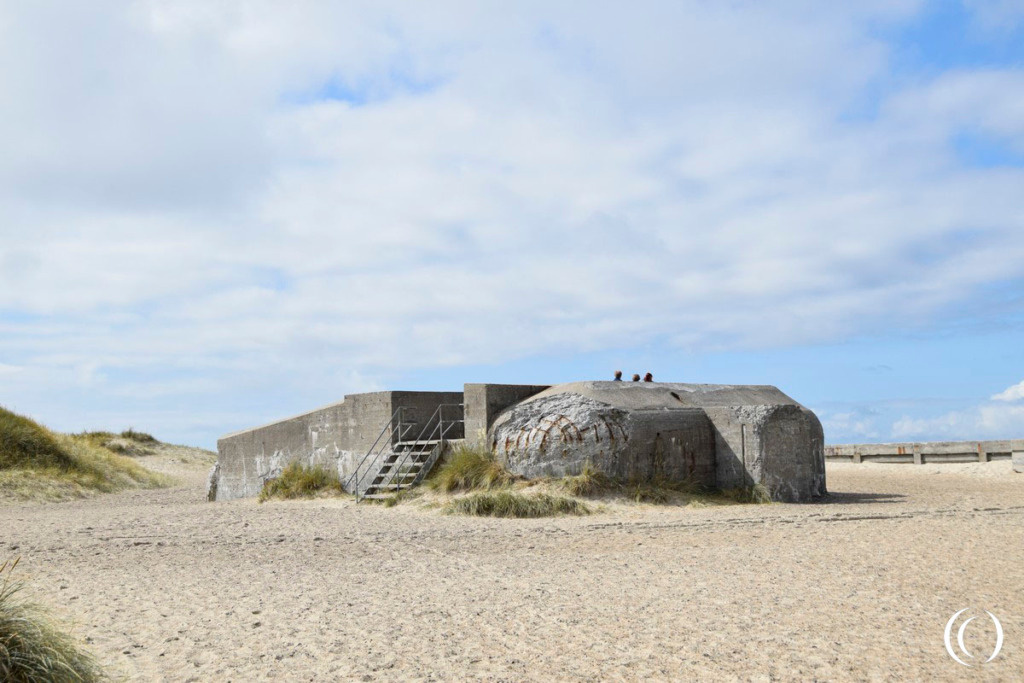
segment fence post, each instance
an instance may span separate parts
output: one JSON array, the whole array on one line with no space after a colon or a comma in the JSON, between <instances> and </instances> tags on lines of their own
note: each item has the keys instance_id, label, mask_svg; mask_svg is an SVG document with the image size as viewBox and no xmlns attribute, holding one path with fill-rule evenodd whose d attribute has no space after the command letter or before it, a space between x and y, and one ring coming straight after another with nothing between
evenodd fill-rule
<instances>
[{"instance_id":1,"label":"fence post","mask_svg":"<svg viewBox=\"0 0 1024 683\"><path fill-rule=\"evenodd\" d=\"M978 444L978 461L981 463L985 463L989 461L988 451L984 443L980 442Z\"/></svg>"},{"instance_id":2,"label":"fence post","mask_svg":"<svg viewBox=\"0 0 1024 683\"><path fill-rule=\"evenodd\" d=\"M922 448L920 443L914 443L912 448L913 452L913 461L915 465L923 464L922 452Z\"/></svg>"}]
</instances>

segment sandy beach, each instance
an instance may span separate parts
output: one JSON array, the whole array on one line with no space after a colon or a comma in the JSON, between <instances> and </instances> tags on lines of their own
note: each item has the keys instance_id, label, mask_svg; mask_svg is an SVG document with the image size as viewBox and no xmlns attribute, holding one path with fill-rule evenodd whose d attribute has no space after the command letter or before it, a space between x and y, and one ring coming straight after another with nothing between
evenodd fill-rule
<instances>
[{"instance_id":1,"label":"sandy beach","mask_svg":"<svg viewBox=\"0 0 1024 683\"><path fill-rule=\"evenodd\" d=\"M828 465L829 499L817 504L693 508L615 504L590 517L531 520L502 520L455 517L405 504L391 509L336 499L259 504L251 500L211 504L203 496L208 457L142 457L144 465L178 475L183 483L171 489L126 492L72 502L4 504L0 509L0 558L22 557L20 569L38 598L71 623L113 674L132 680L173 681L328 680L964 680L1020 680L1024 671L1024 477L1013 473L1008 462L950 466ZM943 646L943 629L951 614L967 606L989 610L1001 620L1006 640L997 660L970 670L951 660ZM968 632L966 646L975 653L992 652L990 633L980 626Z\"/></svg>"}]
</instances>

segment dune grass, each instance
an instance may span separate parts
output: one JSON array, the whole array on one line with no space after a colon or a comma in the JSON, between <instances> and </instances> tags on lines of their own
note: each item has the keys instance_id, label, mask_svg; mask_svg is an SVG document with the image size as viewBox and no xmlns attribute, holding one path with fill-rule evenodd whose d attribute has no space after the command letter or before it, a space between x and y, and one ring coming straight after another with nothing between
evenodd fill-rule
<instances>
[{"instance_id":1,"label":"dune grass","mask_svg":"<svg viewBox=\"0 0 1024 683\"><path fill-rule=\"evenodd\" d=\"M134 429L130 427L126 430L121 432L120 436L125 439L128 439L139 443L148 444L153 444L158 443L157 439L150 434L134 430Z\"/></svg>"},{"instance_id":2,"label":"dune grass","mask_svg":"<svg viewBox=\"0 0 1024 683\"><path fill-rule=\"evenodd\" d=\"M110 492L132 487L152 488L167 485L171 482L170 478L147 470L132 460L100 445L96 437L91 435L66 435L53 432L30 419L0 407L0 498L57 500L90 495L99 492Z\"/></svg>"},{"instance_id":3,"label":"dune grass","mask_svg":"<svg viewBox=\"0 0 1024 683\"><path fill-rule=\"evenodd\" d=\"M337 495L344 493L344 489L337 473L322 466L305 466L295 461L286 466L278 477L266 481L258 497L258 501L262 503L273 498L283 499L310 498L320 495L331 494Z\"/></svg>"},{"instance_id":4,"label":"dune grass","mask_svg":"<svg viewBox=\"0 0 1024 683\"><path fill-rule=\"evenodd\" d=\"M703 507L716 504L767 504L772 502L768 490L762 485L722 490L698 484L690 480L678 480L655 479L646 481L621 481L607 475L587 461L578 475L564 477L558 481L560 487L572 496L587 498L604 497L620 497L639 503L664 504L683 502L693 507Z\"/></svg>"},{"instance_id":5,"label":"dune grass","mask_svg":"<svg viewBox=\"0 0 1024 683\"><path fill-rule=\"evenodd\" d=\"M596 497L613 495L625 497L639 503L645 502L662 504L684 495L688 496L709 493L708 489L688 480L674 481L662 479L657 479L646 481L620 481L606 474L587 461L578 475L563 477L559 482L562 488L571 495L579 497Z\"/></svg>"},{"instance_id":6,"label":"dune grass","mask_svg":"<svg viewBox=\"0 0 1024 683\"><path fill-rule=\"evenodd\" d=\"M443 508L450 514L512 518L533 518L566 515L586 515L591 513L590 508L583 502L573 498L549 495L544 493L532 494L525 494L512 491L482 491L453 499Z\"/></svg>"},{"instance_id":7,"label":"dune grass","mask_svg":"<svg viewBox=\"0 0 1024 683\"><path fill-rule=\"evenodd\" d=\"M470 493L437 502L448 513L481 516L516 517L538 517L571 514L590 514L591 510L580 498L605 498L652 504L683 504L693 507L736 504L762 504L771 502L768 492L762 485L722 491L687 480L675 481L664 479L641 481L622 481L603 473L591 463L585 463L579 474L554 480L525 480L508 472L488 449L461 444L454 448L426 481L427 487L440 494ZM387 498L374 501L390 507L422 496L418 490L412 489ZM516 489L540 485L542 493L527 494ZM569 497L557 495L558 491L566 493Z\"/></svg>"},{"instance_id":8,"label":"dune grass","mask_svg":"<svg viewBox=\"0 0 1024 683\"><path fill-rule=\"evenodd\" d=\"M91 654L81 648L75 640L53 622L42 608L24 597L24 583L12 577L18 562L17 558L13 563L5 561L0 567L0 680L12 683L23 683L48 681L89 683L106 679L103 672Z\"/></svg>"},{"instance_id":9,"label":"dune grass","mask_svg":"<svg viewBox=\"0 0 1024 683\"><path fill-rule=\"evenodd\" d=\"M766 487L761 484L755 484L751 486L729 489L719 492L723 497L741 504L769 504L773 503L770 493Z\"/></svg>"},{"instance_id":10,"label":"dune grass","mask_svg":"<svg viewBox=\"0 0 1024 683\"><path fill-rule=\"evenodd\" d=\"M507 487L515 481L515 477L504 468L486 448L472 447L463 444L457 446L449 453L433 475L426 481L431 489L444 493L459 491L490 490Z\"/></svg>"},{"instance_id":11,"label":"dune grass","mask_svg":"<svg viewBox=\"0 0 1024 683\"><path fill-rule=\"evenodd\" d=\"M153 435L130 428L118 434L107 431L87 431L72 436L76 438L85 440L94 445L122 455L134 457L150 455L156 452L153 447L160 443Z\"/></svg>"},{"instance_id":12,"label":"dune grass","mask_svg":"<svg viewBox=\"0 0 1024 683\"><path fill-rule=\"evenodd\" d=\"M593 466L591 462L586 462L578 475L564 477L561 482L563 488L571 495L579 497L594 497L610 493L617 488L616 482L610 477Z\"/></svg>"}]
</instances>

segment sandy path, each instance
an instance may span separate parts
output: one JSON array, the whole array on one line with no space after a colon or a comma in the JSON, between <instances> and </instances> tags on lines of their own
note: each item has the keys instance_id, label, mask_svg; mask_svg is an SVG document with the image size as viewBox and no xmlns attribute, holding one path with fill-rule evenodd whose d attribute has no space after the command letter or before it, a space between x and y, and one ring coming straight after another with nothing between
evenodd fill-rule
<instances>
[{"instance_id":1,"label":"sandy path","mask_svg":"<svg viewBox=\"0 0 1024 683\"><path fill-rule=\"evenodd\" d=\"M544 520L461 519L405 506L391 509L333 500L258 505L250 501L210 504L203 501L204 469L179 463L189 482L172 490L132 492L70 503L10 505L0 508L0 557L22 555L22 567L39 597L72 619L106 664L134 680L209 681L362 679L625 680L649 679L820 680L1020 680L1024 673L1024 480L1003 462L935 472L915 466L829 465L830 502L824 504L686 508L619 505L595 517ZM986 667L970 671L950 660L942 644L943 626L954 611L971 605L994 612L1007 634L1001 656ZM969 631L967 647L987 654L994 646L983 627Z\"/></svg>"}]
</instances>

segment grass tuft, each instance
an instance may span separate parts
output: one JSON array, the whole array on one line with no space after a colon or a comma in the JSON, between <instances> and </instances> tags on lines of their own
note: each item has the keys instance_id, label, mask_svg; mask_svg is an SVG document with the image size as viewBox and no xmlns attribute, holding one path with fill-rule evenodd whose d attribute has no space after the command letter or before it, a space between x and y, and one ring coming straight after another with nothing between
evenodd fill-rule
<instances>
[{"instance_id":1,"label":"grass tuft","mask_svg":"<svg viewBox=\"0 0 1024 683\"><path fill-rule=\"evenodd\" d=\"M71 469L78 465L58 436L30 419L0 408L0 470L13 469L22 467Z\"/></svg>"},{"instance_id":2,"label":"grass tuft","mask_svg":"<svg viewBox=\"0 0 1024 683\"><path fill-rule=\"evenodd\" d=\"M309 498L323 494L339 494L344 492L342 485L337 473L322 466L305 466L295 461L286 466L278 477L266 481L258 497L260 503L272 498L286 499L301 498Z\"/></svg>"},{"instance_id":3,"label":"grass tuft","mask_svg":"<svg viewBox=\"0 0 1024 683\"><path fill-rule=\"evenodd\" d=\"M151 471L101 445L99 433L76 435L58 434L27 418L0 407L0 498L60 500L71 497L81 497L97 492L110 492L132 487L155 487L167 485L172 479Z\"/></svg>"},{"instance_id":4,"label":"grass tuft","mask_svg":"<svg viewBox=\"0 0 1024 683\"><path fill-rule=\"evenodd\" d=\"M91 683L106 678L91 654L81 648L71 636L57 627L39 606L22 598L24 587L23 581L13 579L12 574L18 563L17 558L13 563L5 562L0 566L0 680L16 683L46 681Z\"/></svg>"},{"instance_id":5,"label":"grass tuft","mask_svg":"<svg viewBox=\"0 0 1024 683\"><path fill-rule=\"evenodd\" d=\"M769 504L773 503L769 490L763 485L759 483L751 486L730 489L722 491L722 495L727 498L736 502L746 504Z\"/></svg>"},{"instance_id":6,"label":"grass tuft","mask_svg":"<svg viewBox=\"0 0 1024 683\"><path fill-rule=\"evenodd\" d=\"M454 491L489 490L506 487L514 481L515 477L504 468L487 449L459 445L452 450L428 481L429 486L434 490L447 493Z\"/></svg>"},{"instance_id":7,"label":"grass tuft","mask_svg":"<svg viewBox=\"0 0 1024 683\"><path fill-rule=\"evenodd\" d=\"M709 494L710 490L689 480L673 481L661 479L656 479L650 481L629 483L624 486L624 493L638 503L644 503L665 504L678 498Z\"/></svg>"},{"instance_id":8,"label":"grass tuft","mask_svg":"<svg viewBox=\"0 0 1024 683\"><path fill-rule=\"evenodd\" d=\"M528 495L509 491L495 491L493 492L479 492L455 499L446 506L445 511L452 514L513 518L533 518L566 515L586 515L591 513L590 508L581 501L566 497L543 494Z\"/></svg>"},{"instance_id":9,"label":"grass tuft","mask_svg":"<svg viewBox=\"0 0 1024 683\"><path fill-rule=\"evenodd\" d=\"M598 470L588 461L579 475L565 477L557 482L570 495L582 497L621 496L637 503L668 504L680 502L694 508L720 504L767 504L772 502L770 494L761 483L747 487L725 490L704 486L690 480L675 481L663 479L655 479L647 481L624 481L613 478Z\"/></svg>"},{"instance_id":10,"label":"grass tuft","mask_svg":"<svg viewBox=\"0 0 1024 683\"><path fill-rule=\"evenodd\" d=\"M621 495L638 503L650 503L663 504L682 496L689 496L706 492L704 488L689 480L677 481L658 479L647 481L620 481L606 474L587 462L579 475L563 477L560 482L561 487L571 495L581 497L597 497L615 494Z\"/></svg>"},{"instance_id":11,"label":"grass tuft","mask_svg":"<svg viewBox=\"0 0 1024 683\"><path fill-rule=\"evenodd\" d=\"M152 447L161 443L151 435L130 428L119 435L106 431L89 431L74 435L74 438L85 440L94 445L122 455L133 457L151 455L156 452Z\"/></svg>"},{"instance_id":12,"label":"grass tuft","mask_svg":"<svg viewBox=\"0 0 1024 683\"><path fill-rule=\"evenodd\" d=\"M591 497L603 495L615 491L618 487L617 483L603 472L594 467L592 463L586 461L579 475L563 477L562 487L571 495L581 497Z\"/></svg>"},{"instance_id":13,"label":"grass tuft","mask_svg":"<svg viewBox=\"0 0 1024 683\"><path fill-rule=\"evenodd\" d=\"M151 444L159 443L151 434L137 431L130 427L126 431L121 432L120 436L125 439L129 439L138 443Z\"/></svg>"}]
</instances>

